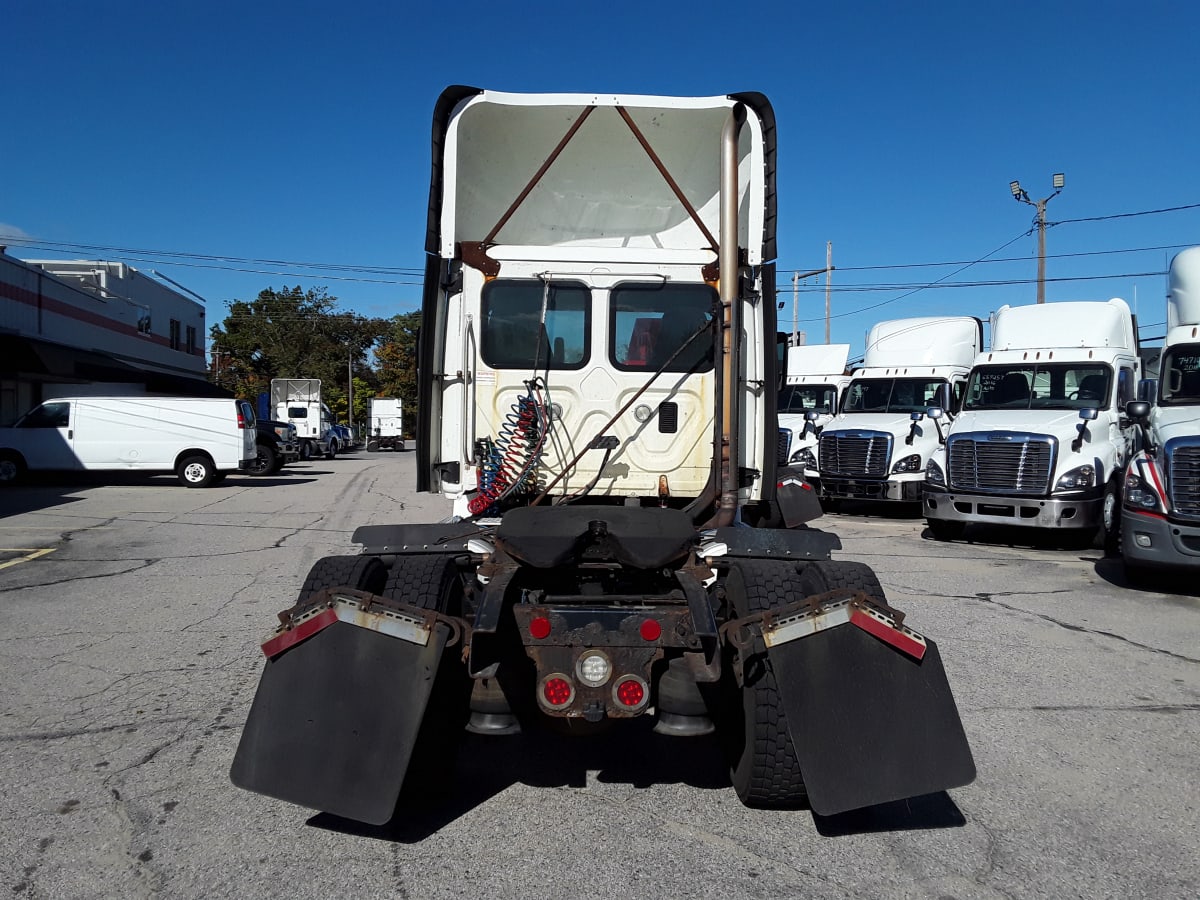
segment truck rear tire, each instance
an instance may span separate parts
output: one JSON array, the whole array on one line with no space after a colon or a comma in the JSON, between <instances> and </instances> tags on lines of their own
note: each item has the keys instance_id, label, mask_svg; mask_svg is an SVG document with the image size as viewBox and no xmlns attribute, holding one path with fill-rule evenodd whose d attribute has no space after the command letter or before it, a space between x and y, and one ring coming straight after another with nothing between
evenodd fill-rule
<instances>
[{"instance_id":1,"label":"truck rear tire","mask_svg":"<svg viewBox=\"0 0 1200 900\"><path fill-rule=\"evenodd\" d=\"M329 440L326 451L324 455L326 459L332 460L336 457L338 450L338 445L336 440Z\"/></svg>"},{"instance_id":2,"label":"truck rear tire","mask_svg":"<svg viewBox=\"0 0 1200 900\"><path fill-rule=\"evenodd\" d=\"M747 806L761 808L794 808L806 802L807 795L772 667L767 656L763 654L744 661L743 686L739 689L732 684L721 727L727 746L731 781L738 797ZM801 598L794 563L742 559L731 568L725 586L735 617L740 617L785 605Z\"/></svg>"},{"instance_id":3,"label":"truck rear tire","mask_svg":"<svg viewBox=\"0 0 1200 900\"><path fill-rule=\"evenodd\" d=\"M457 752L470 717L470 698L473 685L460 654L450 649L443 653L401 790L398 807L422 807L436 804L444 797L448 786L452 784ZM384 597L425 609L453 615L461 614L464 593L462 580L453 557L442 555L397 557L389 572L383 592Z\"/></svg>"},{"instance_id":4,"label":"truck rear tire","mask_svg":"<svg viewBox=\"0 0 1200 900\"><path fill-rule=\"evenodd\" d=\"M366 448L367 452L378 452L379 448L379 442L372 440L367 442Z\"/></svg>"},{"instance_id":5,"label":"truck rear tire","mask_svg":"<svg viewBox=\"0 0 1200 900\"><path fill-rule=\"evenodd\" d=\"M308 573L300 592L297 605L303 604L317 593L332 588L345 587L377 594L382 593L388 574L387 568L378 557L363 555L351 556L335 556L318 559Z\"/></svg>"},{"instance_id":6,"label":"truck rear tire","mask_svg":"<svg viewBox=\"0 0 1200 900\"><path fill-rule=\"evenodd\" d=\"M217 472L212 460L206 456L194 455L185 458L180 461L176 470L177 477L184 486L191 488L200 488L207 487L214 483L216 479Z\"/></svg>"}]
</instances>

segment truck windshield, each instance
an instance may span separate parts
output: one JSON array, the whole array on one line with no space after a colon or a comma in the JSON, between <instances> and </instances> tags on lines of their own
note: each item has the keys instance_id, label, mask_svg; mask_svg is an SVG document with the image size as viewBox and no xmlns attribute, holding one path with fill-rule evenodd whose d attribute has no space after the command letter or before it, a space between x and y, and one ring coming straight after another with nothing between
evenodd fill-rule
<instances>
[{"instance_id":1,"label":"truck windshield","mask_svg":"<svg viewBox=\"0 0 1200 900\"><path fill-rule=\"evenodd\" d=\"M813 410L827 414L834 411L836 404L836 391L832 385L814 384L787 385L779 392L777 409L778 413L792 413L801 414Z\"/></svg>"},{"instance_id":2,"label":"truck windshield","mask_svg":"<svg viewBox=\"0 0 1200 900\"><path fill-rule=\"evenodd\" d=\"M1163 356L1160 366L1160 402L1166 405L1194 405L1200 402L1200 344L1180 344L1167 349Z\"/></svg>"},{"instance_id":3,"label":"truck windshield","mask_svg":"<svg viewBox=\"0 0 1200 900\"><path fill-rule=\"evenodd\" d=\"M998 409L1052 409L1109 408L1111 399L1112 369L1108 365L1091 363L1056 363L982 366L974 369L969 378L964 405L965 410Z\"/></svg>"},{"instance_id":4,"label":"truck windshield","mask_svg":"<svg viewBox=\"0 0 1200 900\"><path fill-rule=\"evenodd\" d=\"M846 393L842 411L848 413L900 413L923 412L931 406L939 405L939 388L948 383L943 379L895 378L853 380Z\"/></svg>"}]
</instances>

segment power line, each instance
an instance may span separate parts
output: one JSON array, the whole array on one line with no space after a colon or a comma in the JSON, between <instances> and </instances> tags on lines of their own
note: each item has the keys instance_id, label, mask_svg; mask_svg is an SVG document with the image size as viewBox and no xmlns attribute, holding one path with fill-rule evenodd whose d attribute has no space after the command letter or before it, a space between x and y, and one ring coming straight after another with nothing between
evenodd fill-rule
<instances>
[{"instance_id":1,"label":"power line","mask_svg":"<svg viewBox=\"0 0 1200 900\"><path fill-rule=\"evenodd\" d=\"M1200 203L1167 208L1109 215L1061 220L1056 222L1047 223L1051 225L1068 224L1086 222L1105 221L1114 219L1127 218L1200 208Z\"/></svg>"},{"instance_id":2,"label":"power line","mask_svg":"<svg viewBox=\"0 0 1200 900\"><path fill-rule=\"evenodd\" d=\"M1175 250L1195 246L1191 242L1186 244L1166 245L1098 251L1086 251L1056 254L1047 254L1047 259L1060 259L1125 254L1166 250ZM882 265L852 266L837 267L839 272L885 270L919 268L930 268L969 264L969 261L951 261ZM1028 262L1029 257L1002 257L976 261L976 264L984 264ZM1022 237L1032 232L1031 228ZM785 272L791 270L781 269Z\"/></svg>"},{"instance_id":3,"label":"power line","mask_svg":"<svg viewBox=\"0 0 1200 900\"><path fill-rule=\"evenodd\" d=\"M914 283L868 283L843 285L832 288L837 293L877 292L910 289L914 290L973 288L1036 284L1037 279L1024 279L1004 279L975 281L935 282L926 284ZM1165 270L1154 271L1083 276L1066 276L1046 279L1047 282L1065 282L1107 280L1162 276L1167 274ZM824 291L824 286L799 290L808 293L819 293ZM791 289L777 288L775 294L780 295Z\"/></svg>"}]
</instances>

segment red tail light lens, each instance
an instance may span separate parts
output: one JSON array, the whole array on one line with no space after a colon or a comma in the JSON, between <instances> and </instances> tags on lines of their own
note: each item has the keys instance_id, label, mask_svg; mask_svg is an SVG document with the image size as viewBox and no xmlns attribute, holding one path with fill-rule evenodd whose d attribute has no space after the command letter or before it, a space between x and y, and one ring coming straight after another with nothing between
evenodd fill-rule
<instances>
[{"instance_id":1,"label":"red tail light lens","mask_svg":"<svg viewBox=\"0 0 1200 900\"><path fill-rule=\"evenodd\" d=\"M647 641L657 641L661 635L662 631L661 625L655 620L648 619L643 621L640 627L640 633L643 639Z\"/></svg>"},{"instance_id":2,"label":"red tail light lens","mask_svg":"<svg viewBox=\"0 0 1200 900\"><path fill-rule=\"evenodd\" d=\"M644 683L636 677L627 677L618 683L614 692L617 700L624 706L631 708L639 707L646 698L646 689Z\"/></svg>"},{"instance_id":3,"label":"red tail light lens","mask_svg":"<svg viewBox=\"0 0 1200 900\"><path fill-rule=\"evenodd\" d=\"M561 677L551 676L544 681L542 691L546 703L551 706L560 707L569 703L573 697L574 692L570 682Z\"/></svg>"},{"instance_id":4,"label":"red tail light lens","mask_svg":"<svg viewBox=\"0 0 1200 900\"><path fill-rule=\"evenodd\" d=\"M529 627L530 635L534 638L540 640L544 639L549 636L551 629L551 621L546 617L542 616L538 616L531 619Z\"/></svg>"}]
</instances>

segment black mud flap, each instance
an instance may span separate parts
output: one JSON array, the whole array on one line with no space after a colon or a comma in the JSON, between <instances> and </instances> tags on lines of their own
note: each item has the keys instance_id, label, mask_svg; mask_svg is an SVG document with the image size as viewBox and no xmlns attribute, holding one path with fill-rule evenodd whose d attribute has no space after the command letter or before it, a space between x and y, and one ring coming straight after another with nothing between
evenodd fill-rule
<instances>
[{"instance_id":1,"label":"black mud flap","mask_svg":"<svg viewBox=\"0 0 1200 900\"><path fill-rule=\"evenodd\" d=\"M376 825L384 824L392 817L450 629L442 622L433 627L425 646L344 622L337 622L267 661L232 765L231 778L236 786L317 810Z\"/></svg>"},{"instance_id":2,"label":"black mud flap","mask_svg":"<svg viewBox=\"0 0 1200 900\"><path fill-rule=\"evenodd\" d=\"M936 644L928 639L923 659L915 659L853 625L840 626L775 646L768 651L812 810L820 815L831 815L873 805L961 787L975 780L975 766Z\"/></svg>"}]
</instances>

